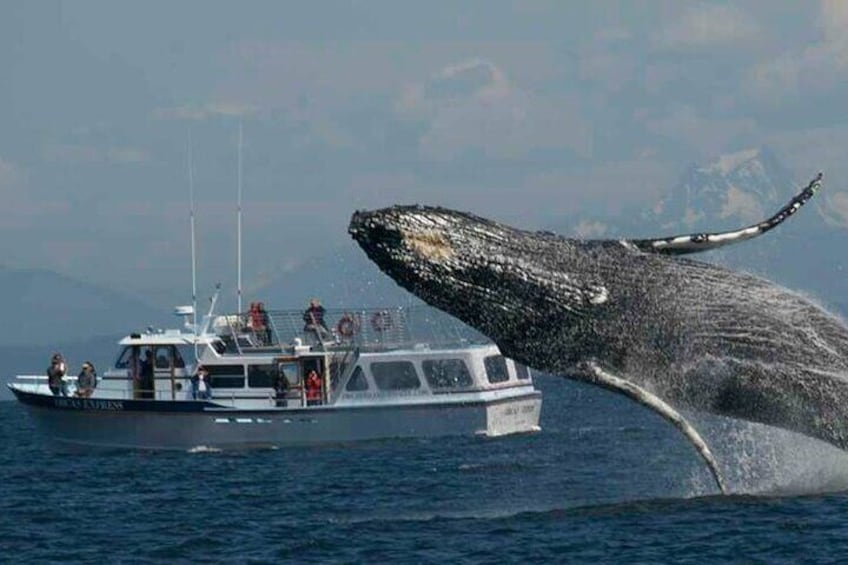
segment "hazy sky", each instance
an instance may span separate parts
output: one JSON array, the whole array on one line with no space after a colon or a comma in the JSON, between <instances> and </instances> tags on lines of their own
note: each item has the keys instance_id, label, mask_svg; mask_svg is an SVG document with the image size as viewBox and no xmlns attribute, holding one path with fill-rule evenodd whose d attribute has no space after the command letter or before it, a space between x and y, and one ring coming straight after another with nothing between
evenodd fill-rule
<instances>
[{"instance_id":1,"label":"hazy sky","mask_svg":"<svg viewBox=\"0 0 848 565\"><path fill-rule=\"evenodd\" d=\"M46 267L92 282L152 296L189 283L187 137L192 135L202 284L235 269L236 140L239 120L244 129L245 278L256 281L350 242L345 227L353 209L416 202L457 207L528 227L542 227L572 215L651 205L688 164L749 146L769 145L800 179L825 169L833 190L848 187L848 109L848 1L648 2L485 1L193 2L37 2L5 0L0 9L0 262L9 267Z\"/></svg>"}]
</instances>

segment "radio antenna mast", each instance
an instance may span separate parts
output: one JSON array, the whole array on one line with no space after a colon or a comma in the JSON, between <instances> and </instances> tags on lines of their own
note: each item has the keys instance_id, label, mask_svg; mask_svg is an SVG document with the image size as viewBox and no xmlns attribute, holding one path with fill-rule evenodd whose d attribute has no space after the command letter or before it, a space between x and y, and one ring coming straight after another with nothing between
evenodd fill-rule
<instances>
[{"instance_id":1,"label":"radio antenna mast","mask_svg":"<svg viewBox=\"0 0 848 565\"><path fill-rule=\"evenodd\" d=\"M187 163L189 188L190 208L190 231L191 253L192 281L192 323L193 324L195 336L197 332L197 308L196 289L197 285L196 268L196 248L195 225L194 177L193 172L192 147L192 141L191 132L189 129L188 136Z\"/></svg>"},{"instance_id":2,"label":"radio antenna mast","mask_svg":"<svg viewBox=\"0 0 848 565\"><path fill-rule=\"evenodd\" d=\"M242 123L240 119L238 134L238 154L237 199L237 298L238 312L241 313L242 311L242 148L243 140Z\"/></svg>"}]
</instances>

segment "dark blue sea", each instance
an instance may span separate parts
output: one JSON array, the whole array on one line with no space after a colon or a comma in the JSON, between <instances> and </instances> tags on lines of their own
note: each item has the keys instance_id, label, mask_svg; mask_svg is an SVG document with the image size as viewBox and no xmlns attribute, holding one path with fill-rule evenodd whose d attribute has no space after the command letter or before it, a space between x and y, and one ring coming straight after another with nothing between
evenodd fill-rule
<instances>
[{"instance_id":1,"label":"dark blue sea","mask_svg":"<svg viewBox=\"0 0 848 565\"><path fill-rule=\"evenodd\" d=\"M551 377L539 377L537 383L544 393L541 433L496 439L462 437L431 440L393 440L352 445L255 451L175 453L123 451L88 453L60 452L35 433L25 411L14 402L0 402L0 471L0 559L4 562L224 562L228 563L317 562L574 562L679 563L732 562L758 563L841 562L848 558L848 457L842 452L791 434L717 419L698 421L719 459L734 495L719 496L704 465L679 433L653 413L611 394Z\"/></svg>"}]
</instances>

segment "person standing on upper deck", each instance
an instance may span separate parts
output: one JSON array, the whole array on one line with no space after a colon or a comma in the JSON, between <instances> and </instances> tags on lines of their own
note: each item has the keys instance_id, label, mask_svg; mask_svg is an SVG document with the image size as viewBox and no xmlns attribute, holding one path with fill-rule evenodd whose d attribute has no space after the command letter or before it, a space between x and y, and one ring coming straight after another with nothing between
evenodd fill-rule
<instances>
[{"instance_id":1,"label":"person standing on upper deck","mask_svg":"<svg viewBox=\"0 0 848 565\"><path fill-rule=\"evenodd\" d=\"M264 341L264 345L271 345L272 341L272 335L269 315L262 302L257 302L257 309L261 326L264 330L262 334Z\"/></svg>"},{"instance_id":2,"label":"person standing on upper deck","mask_svg":"<svg viewBox=\"0 0 848 565\"><path fill-rule=\"evenodd\" d=\"M308 308L304 311L303 318L305 323L304 328L304 332L313 332L321 342L324 337L328 337L332 334L327 327L324 320L326 310L320 303L317 298L312 298Z\"/></svg>"}]
</instances>

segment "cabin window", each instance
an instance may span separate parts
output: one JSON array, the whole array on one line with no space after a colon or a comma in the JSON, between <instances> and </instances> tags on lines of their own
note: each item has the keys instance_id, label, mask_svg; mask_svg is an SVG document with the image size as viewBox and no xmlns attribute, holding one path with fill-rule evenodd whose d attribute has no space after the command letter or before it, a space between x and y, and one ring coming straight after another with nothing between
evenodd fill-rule
<instances>
[{"instance_id":1,"label":"cabin window","mask_svg":"<svg viewBox=\"0 0 848 565\"><path fill-rule=\"evenodd\" d=\"M484 363L488 381L492 384L495 384L505 382L509 380L509 375L507 369L505 358L501 355L493 355L485 357Z\"/></svg>"},{"instance_id":2,"label":"cabin window","mask_svg":"<svg viewBox=\"0 0 848 565\"><path fill-rule=\"evenodd\" d=\"M132 360L132 352L133 348L130 346L124 348L115 364L115 368L121 369L125 368L129 368L130 364Z\"/></svg>"},{"instance_id":3,"label":"cabin window","mask_svg":"<svg viewBox=\"0 0 848 565\"><path fill-rule=\"evenodd\" d=\"M170 369L171 346L158 346L155 350L154 356L155 368L158 369Z\"/></svg>"},{"instance_id":4,"label":"cabin window","mask_svg":"<svg viewBox=\"0 0 848 565\"><path fill-rule=\"evenodd\" d=\"M339 386L339 382L346 372L350 365L350 361L347 356L342 357L340 356L335 356L329 361L330 387L334 392Z\"/></svg>"},{"instance_id":5,"label":"cabin window","mask_svg":"<svg viewBox=\"0 0 848 565\"><path fill-rule=\"evenodd\" d=\"M174 367L181 369L185 368L185 364L184 357L180 350L180 347L173 347L174 363Z\"/></svg>"},{"instance_id":6,"label":"cabin window","mask_svg":"<svg viewBox=\"0 0 848 565\"><path fill-rule=\"evenodd\" d=\"M283 362L278 364L278 370L283 374L290 386L300 386L301 382L299 367L298 363Z\"/></svg>"},{"instance_id":7,"label":"cabin window","mask_svg":"<svg viewBox=\"0 0 848 565\"><path fill-rule=\"evenodd\" d=\"M422 367L429 386L433 389L441 389L464 388L472 385L472 379L469 371L465 363L462 359L439 359L435 360L423 360Z\"/></svg>"},{"instance_id":8,"label":"cabin window","mask_svg":"<svg viewBox=\"0 0 848 565\"><path fill-rule=\"evenodd\" d=\"M210 377L210 383L212 388L244 388L245 383L244 370L243 365L205 365Z\"/></svg>"},{"instance_id":9,"label":"cabin window","mask_svg":"<svg viewBox=\"0 0 848 565\"><path fill-rule=\"evenodd\" d=\"M388 362L377 362L371 363L370 368L376 384L379 389L384 390L408 390L420 388L420 382L414 366L410 361L390 361Z\"/></svg>"},{"instance_id":10,"label":"cabin window","mask_svg":"<svg viewBox=\"0 0 848 565\"><path fill-rule=\"evenodd\" d=\"M517 362L513 362L516 370L516 375L519 380L529 380L530 376L528 367L522 364Z\"/></svg>"},{"instance_id":11,"label":"cabin window","mask_svg":"<svg viewBox=\"0 0 848 565\"><path fill-rule=\"evenodd\" d=\"M277 365L248 365L248 386L252 388L273 388L276 377L278 373Z\"/></svg>"},{"instance_id":12,"label":"cabin window","mask_svg":"<svg viewBox=\"0 0 848 565\"><path fill-rule=\"evenodd\" d=\"M368 390L369 386L364 373L361 367L357 365L344 390L352 392Z\"/></svg>"}]
</instances>

